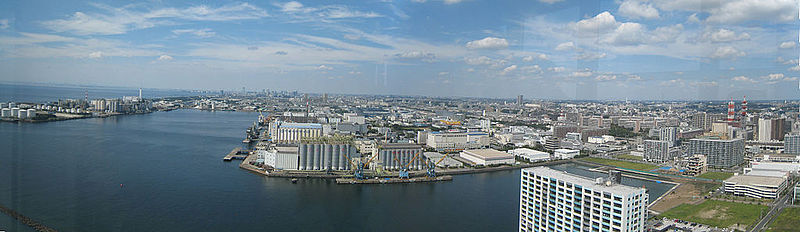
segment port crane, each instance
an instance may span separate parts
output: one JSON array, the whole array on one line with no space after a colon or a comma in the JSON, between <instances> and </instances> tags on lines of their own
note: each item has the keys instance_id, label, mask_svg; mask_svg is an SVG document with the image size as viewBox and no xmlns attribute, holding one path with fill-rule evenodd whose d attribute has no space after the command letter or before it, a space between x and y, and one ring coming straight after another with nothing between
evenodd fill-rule
<instances>
[{"instance_id":1,"label":"port crane","mask_svg":"<svg viewBox=\"0 0 800 232\"><path fill-rule=\"evenodd\" d=\"M435 177L436 177L435 167L444 160L447 156L448 155L443 155L438 161L434 162L433 161L433 160L428 161L428 159L426 159L424 160L427 170L427 176L432 178Z\"/></svg>"},{"instance_id":2,"label":"port crane","mask_svg":"<svg viewBox=\"0 0 800 232\"><path fill-rule=\"evenodd\" d=\"M400 170L398 176L398 178L409 178L409 168L412 163L416 160L420 153L421 152L417 152L413 158L407 163L404 166L402 163L397 157L394 157L398 164L401 164Z\"/></svg>"},{"instance_id":3,"label":"port crane","mask_svg":"<svg viewBox=\"0 0 800 232\"><path fill-rule=\"evenodd\" d=\"M353 167L353 174L355 179L362 180L367 178L365 174L364 175L364 170L371 162L378 155L374 155L367 160L367 162L362 162L360 159L355 162L345 155L343 155L347 160L349 164Z\"/></svg>"}]
</instances>

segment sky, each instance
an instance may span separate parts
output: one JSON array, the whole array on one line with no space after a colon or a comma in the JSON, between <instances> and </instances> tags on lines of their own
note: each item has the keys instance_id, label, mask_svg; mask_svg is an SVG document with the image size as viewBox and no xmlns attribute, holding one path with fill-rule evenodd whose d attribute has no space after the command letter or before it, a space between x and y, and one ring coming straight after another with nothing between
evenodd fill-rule
<instances>
[{"instance_id":1,"label":"sky","mask_svg":"<svg viewBox=\"0 0 800 232\"><path fill-rule=\"evenodd\" d=\"M505 1L452 0L276 1L72 1L0 1L0 81L7 82L219 90L261 90L343 94L376 94L515 98L521 94L527 99L658 100L719 100L746 96L750 99L798 99L800 95L800 46L798 0L531 0Z\"/></svg>"}]
</instances>

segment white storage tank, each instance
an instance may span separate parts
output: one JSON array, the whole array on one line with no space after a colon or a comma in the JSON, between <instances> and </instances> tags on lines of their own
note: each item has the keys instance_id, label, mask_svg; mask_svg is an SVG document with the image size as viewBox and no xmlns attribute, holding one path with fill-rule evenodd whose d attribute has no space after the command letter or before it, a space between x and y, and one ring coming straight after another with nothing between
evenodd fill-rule
<instances>
[{"instance_id":1,"label":"white storage tank","mask_svg":"<svg viewBox=\"0 0 800 232\"><path fill-rule=\"evenodd\" d=\"M9 102L8 104L8 108L16 108L16 104L12 102Z\"/></svg>"},{"instance_id":2,"label":"white storage tank","mask_svg":"<svg viewBox=\"0 0 800 232\"><path fill-rule=\"evenodd\" d=\"M21 110L18 108L11 108L11 117L16 117L18 116L18 112Z\"/></svg>"},{"instance_id":3,"label":"white storage tank","mask_svg":"<svg viewBox=\"0 0 800 232\"><path fill-rule=\"evenodd\" d=\"M7 103L0 103L0 109L7 108Z\"/></svg>"},{"instance_id":4,"label":"white storage tank","mask_svg":"<svg viewBox=\"0 0 800 232\"><path fill-rule=\"evenodd\" d=\"M25 109L21 110L18 110L18 115L16 116L20 119L24 119L27 118L27 110L23 110Z\"/></svg>"},{"instance_id":5,"label":"white storage tank","mask_svg":"<svg viewBox=\"0 0 800 232\"><path fill-rule=\"evenodd\" d=\"M28 109L27 112L27 117L30 118L34 118L36 115L37 114L35 109Z\"/></svg>"},{"instance_id":6,"label":"white storage tank","mask_svg":"<svg viewBox=\"0 0 800 232\"><path fill-rule=\"evenodd\" d=\"M3 108L1 113L1 117L12 117L11 113L11 109L5 108Z\"/></svg>"}]
</instances>

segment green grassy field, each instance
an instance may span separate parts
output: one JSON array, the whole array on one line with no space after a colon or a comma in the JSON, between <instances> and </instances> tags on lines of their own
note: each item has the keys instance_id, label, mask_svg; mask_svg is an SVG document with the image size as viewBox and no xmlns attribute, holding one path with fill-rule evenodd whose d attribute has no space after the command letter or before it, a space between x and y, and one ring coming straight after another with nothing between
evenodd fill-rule
<instances>
[{"instance_id":1,"label":"green grassy field","mask_svg":"<svg viewBox=\"0 0 800 232\"><path fill-rule=\"evenodd\" d=\"M591 157L581 158L580 160L606 165L624 168L645 171L649 171L658 168L658 166L654 165L637 163L631 162L614 160L606 159Z\"/></svg>"},{"instance_id":2,"label":"green grassy field","mask_svg":"<svg viewBox=\"0 0 800 232\"><path fill-rule=\"evenodd\" d=\"M641 156L637 156L631 155L621 154L623 155L618 155L614 157L620 159L632 160L641 161L643 158Z\"/></svg>"},{"instance_id":3,"label":"green grassy field","mask_svg":"<svg viewBox=\"0 0 800 232\"><path fill-rule=\"evenodd\" d=\"M779 232L800 231L797 224L800 222L800 208L785 208L778 216L768 227L767 232Z\"/></svg>"},{"instance_id":4,"label":"green grassy field","mask_svg":"<svg viewBox=\"0 0 800 232\"><path fill-rule=\"evenodd\" d=\"M708 200L698 205L686 204L682 204L660 215L661 217L674 218L719 227L726 228L732 225L737 225L745 227L755 223L758 219L762 210L768 210L767 206L756 205L712 200Z\"/></svg>"},{"instance_id":5,"label":"green grassy field","mask_svg":"<svg viewBox=\"0 0 800 232\"><path fill-rule=\"evenodd\" d=\"M720 180L724 180L729 178L734 175L732 174L734 173L716 172L709 171L698 176L696 177L702 178Z\"/></svg>"}]
</instances>

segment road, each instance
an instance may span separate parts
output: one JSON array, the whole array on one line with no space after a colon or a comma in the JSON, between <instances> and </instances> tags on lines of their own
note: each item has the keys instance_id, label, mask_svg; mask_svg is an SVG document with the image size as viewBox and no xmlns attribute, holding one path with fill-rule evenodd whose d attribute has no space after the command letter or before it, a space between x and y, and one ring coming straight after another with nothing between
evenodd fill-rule
<instances>
[{"instance_id":1,"label":"road","mask_svg":"<svg viewBox=\"0 0 800 232\"><path fill-rule=\"evenodd\" d=\"M771 206L768 212L749 232L755 232L762 231L774 218L780 211L782 209L785 207L788 200L791 199L792 194L786 194L781 197L773 204Z\"/></svg>"}]
</instances>

